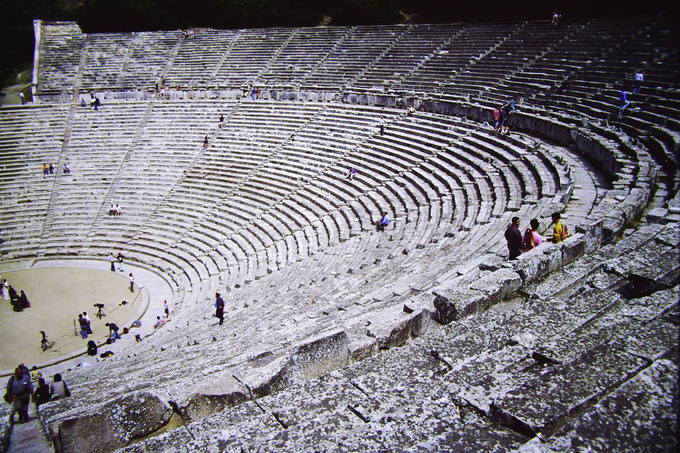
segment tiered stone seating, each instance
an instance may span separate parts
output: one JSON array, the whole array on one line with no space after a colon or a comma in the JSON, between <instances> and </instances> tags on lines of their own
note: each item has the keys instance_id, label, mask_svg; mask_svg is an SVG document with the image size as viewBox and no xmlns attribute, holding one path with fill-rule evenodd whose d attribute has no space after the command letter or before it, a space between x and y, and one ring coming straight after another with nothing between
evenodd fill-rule
<instances>
[{"instance_id":1,"label":"tiered stone seating","mask_svg":"<svg viewBox=\"0 0 680 453\"><path fill-rule=\"evenodd\" d=\"M253 400L127 448L122 451L180 451L185 448L270 449L290 451L345 445L368 450L399 449L447 450L454 444L459 448L472 450L551 449L557 450L591 444L595 432L598 445L613 448L633 445L666 449L674 445L675 407L672 399L677 390L677 364L673 358L677 347L677 333L672 318L678 314L677 286L648 293L629 293L625 262L640 255L640 249L654 247L657 258L677 247L677 236L670 244L671 228L646 227L619 243L578 261L529 291L532 297L523 296L412 341L407 344L319 378L297 383L279 392ZM250 399L245 378L236 374L232 395L242 392L244 401ZM605 427L624 416L627 430L610 430ZM610 263L617 268L592 266L593 260ZM654 420L651 430L658 434L649 437L649 419Z\"/></svg>"},{"instance_id":2,"label":"tiered stone seating","mask_svg":"<svg viewBox=\"0 0 680 453\"><path fill-rule=\"evenodd\" d=\"M63 178L60 157L62 151L61 144L64 137L69 107L59 106L22 109L7 107L0 110L0 150L0 165L2 169L0 173L0 190L2 201L1 227L4 241L2 247L3 255L7 258L26 256L34 256L39 248L56 183ZM43 164L53 164L56 174L43 176Z\"/></svg>"},{"instance_id":3,"label":"tiered stone seating","mask_svg":"<svg viewBox=\"0 0 680 453\"><path fill-rule=\"evenodd\" d=\"M350 30L346 27L315 27L297 29L296 32L276 56L264 72L259 75L257 83L269 86L274 85L285 85L298 84L326 58Z\"/></svg>"},{"instance_id":4,"label":"tiered stone seating","mask_svg":"<svg viewBox=\"0 0 680 453\"><path fill-rule=\"evenodd\" d=\"M64 143L54 150L61 161L77 159L82 169L55 184L39 222L38 245L14 246L17 256L76 253L98 256L120 247L131 262L150 266L172 278L183 300L170 323L138 345L97 365L68 373L74 397L47 405L40 413L47 430L63 448L88 448L91 422L103 427L105 450L123 446L167 423L173 413L183 416L185 426L127 447L127 451L226 449L299 451L326 445L351 445L370 450L444 450L455 444L467 449L564 448L628 394L649 402L639 419L653 413L669 426L677 426L667 401L678 389L668 377L676 373L677 337L666 317L677 316L678 271L676 225L650 225L601 250L639 216L653 192L659 166L670 190L658 197L670 210L677 170L676 124L659 119L677 108L671 97L647 86L668 110L639 119L661 128L649 136L659 141L653 153L628 139L641 123L622 123L618 131L596 121L583 128L579 111L559 97L590 86L603 96L611 96L606 79L622 80L641 59L610 67L592 60L593 51L582 44L592 39L599 22L560 27L539 23L428 27L415 26L211 31L181 42L165 68L169 83L202 84L230 90L260 87L266 99L280 89L322 87L356 94L356 104L378 102L371 88L427 94L412 115L395 106L410 105L411 98L379 100L396 108L317 102L182 100L106 103L101 111L47 106L46 112L60 112ZM574 237L560 245L548 244L508 264L503 232L512 217L545 220L553 211L563 211ZM549 96L520 99L510 136L489 135L489 107L508 97L535 93L550 85ZM521 72L557 66L558 49L565 49L567 84L557 86L556 70L529 86ZM649 43L630 23L606 23L612 35L642 51ZM227 324L218 328L212 316L213 292L220 291L227 301ZM206 70L191 71L194 61L184 53L205 36ZM657 81L675 87L667 77L676 61L661 51L655 63ZM639 384L652 376L661 384L661 411L652 410L654 396ZM302 42L315 42L316 55L291 68ZM374 223L383 209L393 220L385 233L374 232ZM27 148L8 133L3 150L26 153ZM407 65L409 71L384 83L386 68ZM132 35L120 67L138 58ZM111 179L97 181L97 162L113 167ZM110 218L103 214L111 202L122 204L124 216ZM665 429L653 427L658 444L666 446ZM210 51L212 39L228 43L219 51ZM350 166L359 170L354 181L344 178ZM17 171L9 167L0 177L12 181ZM62 221L74 209L82 214L70 223ZM88 44L82 62L89 62L95 48ZM13 234L21 227L13 218L6 227ZM102 78L115 91L123 82ZM196 383L195 367L201 367L204 381ZM564 112L546 114L551 104ZM470 102L461 97L483 94ZM607 55L622 55L611 46Z\"/></svg>"},{"instance_id":5,"label":"tiered stone seating","mask_svg":"<svg viewBox=\"0 0 680 453\"><path fill-rule=\"evenodd\" d=\"M394 89L413 91L418 93L443 92L449 84L450 79L462 70L474 63L481 58L518 29L521 25L515 24L485 24L483 25L468 25L443 46L434 51L430 59L423 64L397 85Z\"/></svg>"},{"instance_id":6,"label":"tiered stone seating","mask_svg":"<svg viewBox=\"0 0 680 453\"><path fill-rule=\"evenodd\" d=\"M124 90L143 90L153 86L160 81L175 49L181 38L181 31L169 31L167 32L135 32L132 37L131 49L128 54L117 82Z\"/></svg>"},{"instance_id":7,"label":"tiered stone seating","mask_svg":"<svg viewBox=\"0 0 680 453\"><path fill-rule=\"evenodd\" d=\"M460 31L461 25L416 25L400 38L390 51L368 68L360 78L352 83L351 88L356 89L375 89L382 90L396 84L403 78L420 66L424 64L432 53L449 41Z\"/></svg>"},{"instance_id":8,"label":"tiered stone seating","mask_svg":"<svg viewBox=\"0 0 680 453\"><path fill-rule=\"evenodd\" d=\"M213 81L217 86L229 88L234 87L240 87L245 84L253 84L264 69L280 49L294 35L294 30L288 29L273 28L271 29L261 29L241 30L236 41L230 49L226 57L213 77Z\"/></svg>"},{"instance_id":9,"label":"tiered stone seating","mask_svg":"<svg viewBox=\"0 0 680 453\"><path fill-rule=\"evenodd\" d=\"M168 87L180 86L180 88L188 88L205 87L211 83L213 76L220 68L222 62L236 42L239 36L237 32L208 29L201 29L196 37L182 39L176 54L173 58L173 63L166 75L166 83Z\"/></svg>"},{"instance_id":10,"label":"tiered stone seating","mask_svg":"<svg viewBox=\"0 0 680 453\"><path fill-rule=\"evenodd\" d=\"M89 34L85 42L83 52L83 60L81 64L81 89L87 91L99 90L104 87L120 88L118 79L128 55L131 51L132 35L127 33Z\"/></svg>"},{"instance_id":11,"label":"tiered stone seating","mask_svg":"<svg viewBox=\"0 0 680 453\"><path fill-rule=\"evenodd\" d=\"M345 86L361 75L365 68L384 53L405 33L410 29L406 26L364 26L352 28L348 34L336 45L332 53L313 71L304 80L304 84L319 87L329 87L336 88ZM371 46L366 46L367 42L371 42Z\"/></svg>"},{"instance_id":12,"label":"tiered stone seating","mask_svg":"<svg viewBox=\"0 0 680 453\"><path fill-rule=\"evenodd\" d=\"M82 52L86 37L77 24L69 22L44 24L40 21L34 21L34 27L40 32L39 45L42 51L38 63L41 76L37 81L38 85L36 88L42 93L49 92L60 92L66 89L73 89L76 84L76 78Z\"/></svg>"}]
</instances>

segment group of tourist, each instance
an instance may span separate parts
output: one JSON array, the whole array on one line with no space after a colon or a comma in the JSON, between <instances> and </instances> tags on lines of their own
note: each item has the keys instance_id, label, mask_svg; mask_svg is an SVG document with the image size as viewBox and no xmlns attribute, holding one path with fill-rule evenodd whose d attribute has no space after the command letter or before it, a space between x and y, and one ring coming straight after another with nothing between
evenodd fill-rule
<instances>
[{"instance_id":1,"label":"group of tourist","mask_svg":"<svg viewBox=\"0 0 680 453\"><path fill-rule=\"evenodd\" d=\"M49 175L53 175L55 171L55 169L52 163L46 164L48 163L43 163L43 177ZM70 169L66 162L63 165L63 174L70 174Z\"/></svg>"},{"instance_id":2,"label":"group of tourist","mask_svg":"<svg viewBox=\"0 0 680 453\"><path fill-rule=\"evenodd\" d=\"M58 373L53 376L53 383L49 385L46 384L45 380L35 366L31 372L24 364L20 364L15 370L14 374L9 378L6 386L5 401L13 405L19 417L19 423L24 423L29 421L28 411L30 402L33 402L37 407L49 401L61 398L69 397L71 394L66 383L62 380L62 376ZM38 381L38 387L34 391L33 381Z\"/></svg>"},{"instance_id":3,"label":"group of tourist","mask_svg":"<svg viewBox=\"0 0 680 453\"><path fill-rule=\"evenodd\" d=\"M110 270L113 272L117 271L116 270L116 262L118 265L118 271L120 272L124 272L124 257L120 251L115 259L112 252L110 252L108 256L108 260L110 263Z\"/></svg>"},{"instance_id":4,"label":"group of tourist","mask_svg":"<svg viewBox=\"0 0 680 453\"><path fill-rule=\"evenodd\" d=\"M515 111L514 99L511 99L510 101L495 109L492 114L493 119L494 123L494 135L498 134L505 135L509 132L509 118L511 114Z\"/></svg>"},{"instance_id":5,"label":"group of tourist","mask_svg":"<svg viewBox=\"0 0 680 453\"><path fill-rule=\"evenodd\" d=\"M18 293L7 281L5 278L0 285L0 295L4 301L10 301L14 312L21 312L26 308L30 308L31 305L23 289Z\"/></svg>"},{"instance_id":6,"label":"group of tourist","mask_svg":"<svg viewBox=\"0 0 680 453\"><path fill-rule=\"evenodd\" d=\"M101 107L101 102L99 98L93 93L91 93L90 106L90 108L94 108L92 109L97 110ZM84 98L81 98L81 102L80 103L81 107L87 107L87 104Z\"/></svg>"},{"instance_id":7,"label":"group of tourist","mask_svg":"<svg viewBox=\"0 0 680 453\"><path fill-rule=\"evenodd\" d=\"M114 204L110 204L110 207L108 211L108 215L111 216L120 216L122 211L121 210L120 206L116 203L114 207Z\"/></svg>"},{"instance_id":8,"label":"group of tourist","mask_svg":"<svg viewBox=\"0 0 680 453\"><path fill-rule=\"evenodd\" d=\"M627 97L628 93L625 88L620 91L618 103L619 113L619 117L623 117L624 111L631 103ZM634 86L633 93L638 94L642 85L644 81L644 70L640 70L633 76L634 82Z\"/></svg>"},{"instance_id":9,"label":"group of tourist","mask_svg":"<svg viewBox=\"0 0 680 453\"><path fill-rule=\"evenodd\" d=\"M160 328L165 322L169 316L169 306L167 300L164 300L164 318L161 318L161 316L157 316L157 319L154 325L154 328Z\"/></svg>"},{"instance_id":10,"label":"group of tourist","mask_svg":"<svg viewBox=\"0 0 680 453\"><path fill-rule=\"evenodd\" d=\"M93 334L89 317L86 312L82 312L84 313L78 315L79 332L82 338L85 339L90 335Z\"/></svg>"},{"instance_id":11,"label":"group of tourist","mask_svg":"<svg viewBox=\"0 0 680 453\"><path fill-rule=\"evenodd\" d=\"M542 236L537 232L540 225L539 219L532 219L529 226L525 231L523 235L520 230L520 217L513 217L511 223L505 231L505 237L509 253L509 260L516 260L523 252L527 252L539 246L544 240ZM566 225L562 222L560 213L556 212L551 215L553 229L553 233L551 237L547 239L548 242L559 243L564 241L570 234Z\"/></svg>"}]
</instances>

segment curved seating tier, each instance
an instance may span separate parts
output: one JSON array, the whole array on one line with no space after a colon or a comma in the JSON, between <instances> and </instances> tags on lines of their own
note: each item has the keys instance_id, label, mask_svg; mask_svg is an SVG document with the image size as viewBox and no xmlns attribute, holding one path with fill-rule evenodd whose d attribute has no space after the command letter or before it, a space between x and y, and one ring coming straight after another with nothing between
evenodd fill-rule
<instances>
[{"instance_id":1,"label":"curved seating tier","mask_svg":"<svg viewBox=\"0 0 680 453\"><path fill-rule=\"evenodd\" d=\"M632 220L677 221L678 151L674 70L679 62L670 50L678 29L660 16L636 21L590 21L551 28L547 23L417 25L220 31L199 29L199 38L186 38L178 32L82 36L72 24L45 25L40 47L54 54L41 62L36 100L71 91L74 102L86 90L100 91L105 103L98 112L72 104L45 104L0 110L1 133L3 209L3 257L102 256L113 250L172 277L182 297L171 321L134 348L94 366L69 373L73 397L41 408L41 417L54 442L70 443L63 430L87 405L89 414L136 410L133 400L153 399L164 413L150 416L148 426L163 426L173 411L184 417L185 427L128 447L128 451L156 450L160 444L211 449L219 436L220 448L272 448L296 418L288 405L293 391L331 381L329 398L345 402L348 391L369 399L365 406L348 403L347 409L369 427L374 416L404 436L404 421L424 414L409 406L407 416L385 416L389 408L374 399L376 374L428 372L413 382L429 405L445 408L434 416L474 445L475 434L496 432L502 449L518 448L538 433L553 434L554 420L525 419L514 402L545 378L531 371L549 364L566 373L582 353L609 358L619 354L588 347L576 352L555 346L577 329L589 332L592 314L618 313L620 299L602 308L598 291L623 293L622 305L648 302L638 292L677 291L677 241L670 226L653 225L573 264L557 277L545 277L619 235ZM563 212L575 235L566 245L550 245L509 265L503 232L513 217L540 219L543 229L554 211ZM438 430L418 429L411 439L377 439L343 422L342 436L377 450L403 445L438 448L455 441ZM635 116L614 118L618 86L644 65L650 84L633 96ZM512 97L517 101L510 135L494 136L488 123L492 107ZM456 322L408 346L409 363L397 351L360 361L427 331L431 317ZM633 256L646 245L665 267L652 291L653 278ZM341 94L353 103L285 101L315 90ZM307 448L300 432L323 438L304 416L289 433L295 447ZM154 430L129 433L104 417L101 422L119 432L109 446L119 447ZM227 326L216 327L212 300L218 290L227 302ZM267 419L250 444L224 433L255 429L264 413ZM654 322L677 307L677 297L647 313ZM520 290L526 294L498 312L483 310ZM162 98L146 95L162 77L170 88ZM644 362L669 367L664 336L662 352ZM392 221L385 232L376 232L374 224L384 210ZM146 75L139 70L156 39L159 45ZM627 353L626 377L645 372ZM57 175L40 178L42 161L56 163ZM587 395L593 402L609 395L606 382ZM484 382L487 357L503 365ZM207 378L205 385L194 380L197 363ZM119 203L122 216L107 216L109 205ZM567 408L568 415L595 407L589 404ZM434 376L446 376L443 384L422 385ZM454 405L440 400L438 390L452 395ZM530 329L531 315L546 325ZM492 317L503 335L489 332ZM555 311L572 300L574 311ZM563 439L559 434L548 441L557 448ZM486 387L501 395L496 406ZM62 163L69 163L71 174L60 174ZM346 179L349 167L358 170L355 179ZM251 89L260 89L260 99L251 99ZM325 374L354 362L354 368Z\"/></svg>"}]
</instances>

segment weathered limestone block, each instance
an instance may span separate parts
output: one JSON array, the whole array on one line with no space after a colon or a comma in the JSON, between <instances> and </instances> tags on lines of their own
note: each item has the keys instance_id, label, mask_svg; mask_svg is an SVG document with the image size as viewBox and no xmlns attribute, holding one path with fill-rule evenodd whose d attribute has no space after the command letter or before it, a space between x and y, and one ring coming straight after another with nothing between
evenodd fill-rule
<instances>
[{"instance_id":1,"label":"weathered limestone block","mask_svg":"<svg viewBox=\"0 0 680 453\"><path fill-rule=\"evenodd\" d=\"M547 269L549 274L557 271L563 268L563 253L564 243L559 244L547 244L544 250L544 254L546 255L548 263Z\"/></svg>"},{"instance_id":2,"label":"weathered limestone block","mask_svg":"<svg viewBox=\"0 0 680 453\"><path fill-rule=\"evenodd\" d=\"M607 215L602 221L603 238L605 242L611 241L617 236L618 236L623 229L624 228L626 219L623 217L622 212L618 209L614 207L614 210Z\"/></svg>"},{"instance_id":3,"label":"weathered limestone block","mask_svg":"<svg viewBox=\"0 0 680 453\"><path fill-rule=\"evenodd\" d=\"M335 330L307 340L294 347L290 354L290 368L289 372L293 380L300 381L311 379L345 366L349 363L349 345L348 338L344 330Z\"/></svg>"},{"instance_id":4,"label":"weathered limestone block","mask_svg":"<svg viewBox=\"0 0 680 453\"><path fill-rule=\"evenodd\" d=\"M11 405L5 404L0 404L0 451L4 452L8 444L9 444L11 432L9 422L10 424L10 419L13 408Z\"/></svg>"},{"instance_id":5,"label":"weathered limestone block","mask_svg":"<svg viewBox=\"0 0 680 453\"><path fill-rule=\"evenodd\" d=\"M543 278L548 274L549 256L542 253L542 247L530 252L519 256L514 270L519 274L525 284L531 284Z\"/></svg>"},{"instance_id":6,"label":"weathered limestone block","mask_svg":"<svg viewBox=\"0 0 680 453\"><path fill-rule=\"evenodd\" d=\"M569 421L545 442L556 451L677 451L679 446L677 435L680 407L677 364L667 360L659 360L633 377L579 416Z\"/></svg>"},{"instance_id":7,"label":"weathered limestone block","mask_svg":"<svg viewBox=\"0 0 680 453\"><path fill-rule=\"evenodd\" d=\"M188 453L193 450L191 444L194 440L190 432L183 428L179 428L146 440L142 443L136 443L118 450L119 453Z\"/></svg>"},{"instance_id":8,"label":"weathered limestone block","mask_svg":"<svg viewBox=\"0 0 680 453\"><path fill-rule=\"evenodd\" d=\"M189 421L201 419L214 413L222 411L225 407L229 407L242 403L250 398L248 389L240 382L231 376L225 376L218 380L211 379L210 376L202 376L198 383L187 389L189 395L185 402L178 403L179 409L183 417Z\"/></svg>"},{"instance_id":9,"label":"weathered limestone block","mask_svg":"<svg viewBox=\"0 0 680 453\"><path fill-rule=\"evenodd\" d=\"M48 429L56 450L68 452L74 451L107 452L124 446L133 439L145 436L159 429L169 421L173 412L172 407L165 401L153 394L146 392L136 392L103 404L97 408L88 408L89 412L78 415L70 415L65 418L52 421L48 423Z\"/></svg>"},{"instance_id":10,"label":"weathered limestone block","mask_svg":"<svg viewBox=\"0 0 680 453\"><path fill-rule=\"evenodd\" d=\"M634 375L647 364L645 360L606 346L600 346L581 355L578 359L564 365L554 366L538 378L530 380L521 386L508 392L494 403L493 417L502 424L530 436L540 433L548 435L560 428L569 415L593 403L607 392L610 387L618 385L628 377Z\"/></svg>"},{"instance_id":11,"label":"weathered limestone block","mask_svg":"<svg viewBox=\"0 0 680 453\"><path fill-rule=\"evenodd\" d=\"M629 337L625 339L623 348L633 354L636 354L650 360L657 360L678 353L678 331L677 326L669 322L660 321L644 326L637 330Z\"/></svg>"},{"instance_id":12,"label":"weathered limestone block","mask_svg":"<svg viewBox=\"0 0 680 453\"><path fill-rule=\"evenodd\" d=\"M443 324L447 324L473 312L472 307L483 306L488 297L485 294L479 291L460 288L449 290L443 290L434 289L435 298L433 303L437 312L437 321Z\"/></svg>"},{"instance_id":13,"label":"weathered limestone block","mask_svg":"<svg viewBox=\"0 0 680 453\"><path fill-rule=\"evenodd\" d=\"M673 224L665 227L655 236L655 240L662 242L668 245L676 247L676 248L680 246L680 232L677 224Z\"/></svg>"},{"instance_id":14,"label":"weathered limestone block","mask_svg":"<svg viewBox=\"0 0 680 453\"><path fill-rule=\"evenodd\" d=\"M365 395L342 376L341 372L336 371L323 375L318 378L289 387L283 391L275 393L257 401L265 411L274 415L279 423L286 429L294 426L303 427L306 432L315 425L333 422L332 426L336 429L353 429L357 423L363 423L346 409L346 404L365 399ZM340 418L335 416L341 414Z\"/></svg>"},{"instance_id":15,"label":"weathered limestone block","mask_svg":"<svg viewBox=\"0 0 680 453\"><path fill-rule=\"evenodd\" d=\"M585 254L586 246L586 240L582 235L578 234L574 234L570 238L563 242L562 253L562 262L563 266L573 262Z\"/></svg>"},{"instance_id":16,"label":"weathered limestone block","mask_svg":"<svg viewBox=\"0 0 680 453\"><path fill-rule=\"evenodd\" d=\"M377 313L370 317L371 321L371 325L367 327L367 334L376 338L380 349L387 349L393 347L403 346L412 336L419 336L426 330L433 314L427 310L419 309L410 313L407 313L397 307Z\"/></svg>"},{"instance_id":17,"label":"weathered limestone block","mask_svg":"<svg viewBox=\"0 0 680 453\"><path fill-rule=\"evenodd\" d=\"M522 279L518 273L510 269L503 268L485 275L470 285L470 289L479 291L487 295L487 299L484 306L475 307L475 311L479 311L484 310L516 293L522 284Z\"/></svg>"},{"instance_id":18,"label":"weathered limestone block","mask_svg":"<svg viewBox=\"0 0 680 453\"><path fill-rule=\"evenodd\" d=\"M348 344L351 362L358 362L378 353L379 349L377 338L366 335L366 329L362 329L359 331L349 334L349 344Z\"/></svg>"},{"instance_id":19,"label":"weathered limestone block","mask_svg":"<svg viewBox=\"0 0 680 453\"><path fill-rule=\"evenodd\" d=\"M297 345L287 354L280 353L264 356L239 368L235 374L238 379L249 387L254 397L260 397L282 389L294 383L310 379L347 365L350 359L350 353L348 335L342 330L336 330L310 339Z\"/></svg>"},{"instance_id":20,"label":"weathered limestone block","mask_svg":"<svg viewBox=\"0 0 680 453\"><path fill-rule=\"evenodd\" d=\"M290 359L282 352L265 355L243 365L235 370L234 375L252 391L253 397L260 397L284 388L290 384L287 374L288 360Z\"/></svg>"},{"instance_id":21,"label":"weathered limestone block","mask_svg":"<svg viewBox=\"0 0 680 453\"><path fill-rule=\"evenodd\" d=\"M591 253L591 252L600 248L603 241L602 223L601 219L596 221L579 225L575 231L579 230L583 235L582 239L584 242L584 254Z\"/></svg>"}]
</instances>

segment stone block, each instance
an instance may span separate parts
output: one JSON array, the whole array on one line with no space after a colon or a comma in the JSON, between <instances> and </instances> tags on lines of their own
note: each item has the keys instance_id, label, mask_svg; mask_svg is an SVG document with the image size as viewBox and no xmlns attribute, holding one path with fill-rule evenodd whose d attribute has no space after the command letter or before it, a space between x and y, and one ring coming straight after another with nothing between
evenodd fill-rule
<instances>
[{"instance_id":1,"label":"stone block","mask_svg":"<svg viewBox=\"0 0 680 453\"><path fill-rule=\"evenodd\" d=\"M539 377L528 381L519 387L506 393L495 402L492 411L493 418L502 424L529 436L533 436L539 433L548 436L561 427L565 420L572 414L595 403L598 399L605 395L612 386L616 386L645 367L647 361L604 345L584 353L572 362L551 368Z\"/></svg>"},{"instance_id":2,"label":"stone block","mask_svg":"<svg viewBox=\"0 0 680 453\"><path fill-rule=\"evenodd\" d=\"M240 382L232 376L226 376L218 380L213 380L208 376L204 376L202 380L197 384L188 388L187 390L189 394L185 401L178 405L180 411L185 419L190 421L202 419L214 413L220 412L226 407L234 406L250 399L250 394L248 389Z\"/></svg>"},{"instance_id":3,"label":"stone block","mask_svg":"<svg viewBox=\"0 0 680 453\"><path fill-rule=\"evenodd\" d=\"M434 290L435 296L433 303L437 313L437 321L443 324L447 324L475 312L475 308L485 306L488 296L481 292L477 291L460 288L460 289L445 290L444 292L440 293Z\"/></svg>"},{"instance_id":4,"label":"stone block","mask_svg":"<svg viewBox=\"0 0 680 453\"><path fill-rule=\"evenodd\" d=\"M678 415L680 408L678 381L678 365L670 361L661 359L623 383L581 414L565 423L550 439L546 440L547 445L557 451L678 451Z\"/></svg>"},{"instance_id":5,"label":"stone block","mask_svg":"<svg viewBox=\"0 0 680 453\"><path fill-rule=\"evenodd\" d=\"M358 362L378 353L379 350L377 338L362 334L358 334L356 335L351 335L349 343L350 356L351 362Z\"/></svg>"},{"instance_id":6,"label":"stone block","mask_svg":"<svg viewBox=\"0 0 680 453\"><path fill-rule=\"evenodd\" d=\"M289 372L295 381L312 379L313 378L345 366L349 363L349 344L347 334L342 330L335 330L307 340L295 346L290 353L290 370Z\"/></svg>"},{"instance_id":7,"label":"stone block","mask_svg":"<svg viewBox=\"0 0 680 453\"><path fill-rule=\"evenodd\" d=\"M411 313L407 313L394 307L371 316L371 324L367 329L368 335L376 338L380 349L387 349L392 347L401 346L407 342L411 336L417 336L422 335L429 325L432 314L427 310L420 309Z\"/></svg>"},{"instance_id":8,"label":"stone block","mask_svg":"<svg viewBox=\"0 0 680 453\"><path fill-rule=\"evenodd\" d=\"M563 265L566 265L575 261L586 253L587 243L584 236L579 235L575 235L563 242L562 253Z\"/></svg>"},{"instance_id":9,"label":"stone block","mask_svg":"<svg viewBox=\"0 0 680 453\"><path fill-rule=\"evenodd\" d=\"M542 253L540 248L538 250L523 254L519 256L514 270L519 274L522 279L524 284L528 285L540 280L548 274L548 264L549 266L548 256Z\"/></svg>"},{"instance_id":10,"label":"stone block","mask_svg":"<svg viewBox=\"0 0 680 453\"><path fill-rule=\"evenodd\" d=\"M519 274L513 270L504 268L483 276L470 285L470 289L479 291L488 296L484 306L475 307L475 311L481 311L509 297L518 291L522 284L522 280Z\"/></svg>"},{"instance_id":11,"label":"stone block","mask_svg":"<svg viewBox=\"0 0 680 453\"><path fill-rule=\"evenodd\" d=\"M57 451L74 451L107 452L127 445L131 440L148 435L159 429L169 421L173 412L171 406L165 401L153 394L146 392L137 392L107 402L96 408L89 407L89 412L81 415L71 415L48 423L47 429Z\"/></svg>"}]
</instances>

